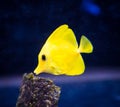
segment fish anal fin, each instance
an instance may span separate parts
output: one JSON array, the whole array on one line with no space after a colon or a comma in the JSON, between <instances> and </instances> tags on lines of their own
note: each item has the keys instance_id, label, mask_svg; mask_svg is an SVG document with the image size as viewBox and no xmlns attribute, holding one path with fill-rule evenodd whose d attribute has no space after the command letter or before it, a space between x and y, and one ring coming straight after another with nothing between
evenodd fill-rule
<instances>
[{"instance_id":1,"label":"fish anal fin","mask_svg":"<svg viewBox=\"0 0 120 107\"><path fill-rule=\"evenodd\" d=\"M70 76L80 75L84 73L85 67L83 59L81 55L77 55L77 57L75 56L73 60L73 63L69 66L69 70L64 74Z\"/></svg>"}]
</instances>

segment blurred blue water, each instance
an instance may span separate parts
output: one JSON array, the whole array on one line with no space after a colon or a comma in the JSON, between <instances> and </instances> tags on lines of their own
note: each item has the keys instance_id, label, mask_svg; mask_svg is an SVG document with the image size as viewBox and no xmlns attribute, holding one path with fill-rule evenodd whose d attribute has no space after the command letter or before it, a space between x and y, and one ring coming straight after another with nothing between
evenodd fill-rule
<instances>
[{"instance_id":1,"label":"blurred blue water","mask_svg":"<svg viewBox=\"0 0 120 107\"><path fill-rule=\"evenodd\" d=\"M91 14L96 16L100 14L101 12L101 11L100 7L96 4L95 5L94 0L82 0L82 9Z\"/></svg>"},{"instance_id":2,"label":"blurred blue water","mask_svg":"<svg viewBox=\"0 0 120 107\"><path fill-rule=\"evenodd\" d=\"M104 70L99 70L104 72L97 72L99 71L88 73L86 73L80 76L71 77L65 76L56 76L44 74L40 75L43 77L52 79L55 83L57 85L61 87L61 94L59 102L59 107L120 107L120 73L117 72L119 71L113 70L109 70L107 71L103 69ZM7 79L2 80L2 84L0 80L0 98L1 104L0 102L0 107L14 107L16 103L19 93L19 88L21 83L22 77L19 76L19 79L16 77L10 79L10 77L6 82L5 80Z\"/></svg>"},{"instance_id":3,"label":"blurred blue water","mask_svg":"<svg viewBox=\"0 0 120 107\"><path fill-rule=\"evenodd\" d=\"M13 87L7 86L9 87L0 87L0 107L15 107L16 103L18 97L19 89L18 87Z\"/></svg>"},{"instance_id":4,"label":"blurred blue water","mask_svg":"<svg viewBox=\"0 0 120 107\"><path fill-rule=\"evenodd\" d=\"M120 107L120 80L116 80L114 81L108 81L96 82L80 83L60 84L57 85L61 86L61 94L59 103L59 107ZM5 88L0 88L0 98L1 104L0 102L0 107L15 107L15 106L19 92L19 88L17 87L3 87Z\"/></svg>"},{"instance_id":5,"label":"blurred blue water","mask_svg":"<svg viewBox=\"0 0 120 107\"><path fill-rule=\"evenodd\" d=\"M61 98L62 98L61 100L60 107L90 107L119 107L120 105L120 99L116 99L117 95L118 96L120 97L120 85L119 87L120 81L104 81L102 82L95 82L80 84L70 84L65 86L64 84L64 86ZM115 91L118 90L118 92Z\"/></svg>"}]
</instances>

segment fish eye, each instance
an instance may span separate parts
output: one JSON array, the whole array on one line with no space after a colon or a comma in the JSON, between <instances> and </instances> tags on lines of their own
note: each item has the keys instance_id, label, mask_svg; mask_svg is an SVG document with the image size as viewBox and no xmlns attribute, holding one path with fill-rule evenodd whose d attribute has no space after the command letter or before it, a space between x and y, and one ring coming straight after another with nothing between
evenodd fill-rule
<instances>
[{"instance_id":1,"label":"fish eye","mask_svg":"<svg viewBox=\"0 0 120 107\"><path fill-rule=\"evenodd\" d=\"M46 59L46 57L43 53L42 58L42 60L45 61Z\"/></svg>"}]
</instances>

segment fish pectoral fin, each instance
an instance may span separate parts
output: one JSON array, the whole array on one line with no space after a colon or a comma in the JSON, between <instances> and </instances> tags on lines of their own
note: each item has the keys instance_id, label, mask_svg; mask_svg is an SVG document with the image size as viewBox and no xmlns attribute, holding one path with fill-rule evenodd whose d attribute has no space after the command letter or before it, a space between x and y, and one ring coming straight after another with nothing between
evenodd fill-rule
<instances>
[{"instance_id":1,"label":"fish pectoral fin","mask_svg":"<svg viewBox=\"0 0 120 107\"><path fill-rule=\"evenodd\" d=\"M88 38L83 35L82 36L80 41L79 52L82 53L92 53L93 52L93 48L92 44L88 39Z\"/></svg>"},{"instance_id":2,"label":"fish pectoral fin","mask_svg":"<svg viewBox=\"0 0 120 107\"><path fill-rule=\"evenodd\" d=\"M50 64L50 71L49 69L48 73L56 75L61 75L62 72L61 71L57 65L53 63L54 64Z\"/></svg>"}]
</instances>

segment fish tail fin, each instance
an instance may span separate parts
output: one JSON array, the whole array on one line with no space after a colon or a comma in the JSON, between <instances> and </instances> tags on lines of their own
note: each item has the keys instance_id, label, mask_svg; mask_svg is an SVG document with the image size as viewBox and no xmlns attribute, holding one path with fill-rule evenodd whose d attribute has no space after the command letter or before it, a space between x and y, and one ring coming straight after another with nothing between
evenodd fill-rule
<instances>
[{"instance_id":1,"label":"fish tail fin","mask_svg":"<svg viewBox=\"0 0 120 107\"><path fill-rule=\"evenodd\" d=\"M93 52L93 48L92 44L87 38L87 36L86 38L83 34L80 41L80 45L78 49L80 53L92 53Z\"/></svg>"}]
</instances>

